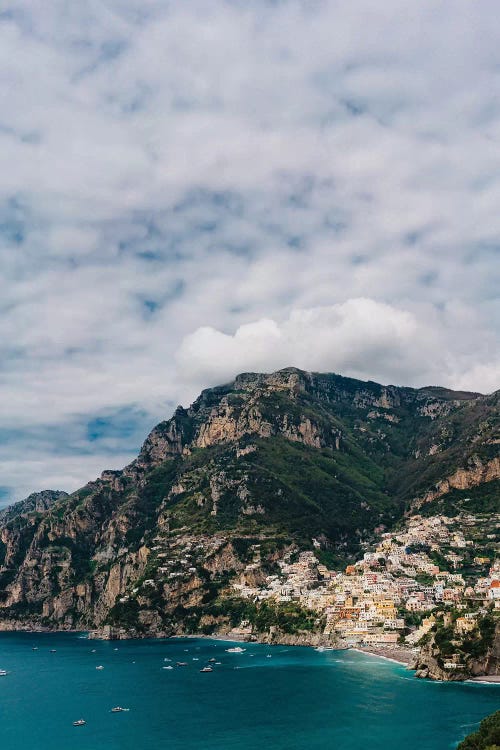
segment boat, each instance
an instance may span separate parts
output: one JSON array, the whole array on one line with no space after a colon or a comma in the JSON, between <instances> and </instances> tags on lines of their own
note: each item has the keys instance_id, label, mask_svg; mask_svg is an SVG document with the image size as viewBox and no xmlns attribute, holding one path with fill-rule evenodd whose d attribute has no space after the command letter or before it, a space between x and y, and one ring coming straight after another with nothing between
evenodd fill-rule
<instances>
[{"instance_id":1,"label":"boat","mask_svg":"<svg viewBox=\"0 0 500 750\"><path fill-rule=\"evenodd\" d=\"M7 670L1 669L0 670L0 676L7 676L8 674Z\"/></svg>"},{"instance_id":2,"label":"boat","mask_svg":"<svg viewBox=\"0 0 500 750\"><path fill-rule=\"evenodd\" d=\"M78 720L73 722L73 726L77 727L82 726L86 724L86 722L84 719L80 719Z\"/></svg>"},{"instance_id":3,"label":"boat","mask_svg":"<svg viewBox=\"0 0 500 750\"><path fill-rule=\"evenodd\" d=\"M232 647L225 650L228 653L236 653L238 654L243 653L247 650L241 647Z\"/></svg>"},{"instance_id":4,"label":"boat","mask_svg":"<svg viewBox=\"0 0 500 750\"><path fill-rule=\"evenodd\" d=\"M188 663L186 662L176 662L176 666L181 667L188 666Z\"/></svg>"},{"instance_id":5,"label":"boat","mask_svg":"<svg viewBox=\"0 0 500 750\"><path fill-rule=\"evenodd\" d=\"M216 658L213 657L209 659L208 662L211 663L216 663Z\"/></svg>"},{"instance_id":6,"label":"boat","mask_svg":"<svg viewBox=\"0 0 500 750\"><path fill-rule=\"evenodd\" d=\"M37 651L38 649L39 648L35 646L33 647L32 648L33 651Z\"/></svg>"},{"instance_id":7,"label":"boat","mask_svg":"<svg viewBox=\"0 0 500 750\"><path fill-rule=\"evenodd\" d=\"M98 665L97 667L96 665L96 670L103 670L104 668L104 666L102 665Z\"/></svg>"},{"instance_id":8,"label":"boat","mask_svg":"<svg viewBox=\"0 0 500 750\"><path fill-rule=\"evenodd\" d=\"M210 666L205 666L199 671L202 673L212 672L214 671L212 667Z\"/></svg>"},{"instance_id":9,"label":"boat","mask_svg":"<svg viewBox=\"0 0 500 750\"><path fill-rule=\"evenodd\" d=\"M52 649L51 648L50 653L56 653L56 649Z\"/></svg>"},{"instance_id":10,"label":"boat","mask_svg":"<svg viewBox=\"0 0 500 750\"><path fill-rule=\"evenodd\" d=\"M167 670L173 670L173 666L169 665L165 666L163 666L162 669Z\"/></svg>"},{"instance_id":11,"label":"boat","mask_svg":"<svg viewBox=\"0 0 500 750\"><path fill-rule=\"evenodd\" d=\"M127 712L131 709L120 707L122 706L115 706L117 707L113 707L111 710L112 713L125 712Z\"/></svg>"}]
</instances>

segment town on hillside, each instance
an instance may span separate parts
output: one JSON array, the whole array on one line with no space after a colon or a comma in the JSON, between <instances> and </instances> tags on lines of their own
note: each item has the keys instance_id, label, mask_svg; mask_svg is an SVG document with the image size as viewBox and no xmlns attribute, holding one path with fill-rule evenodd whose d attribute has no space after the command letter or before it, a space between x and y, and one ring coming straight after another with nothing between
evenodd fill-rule
<instances>
[{"instance_id":1,"label":"town on hillside","mask_svg":"<svg viewBox=\"0 0 500 750\"><path fill-rule=\"evenodd\" d=\"M383 646L387 650L402 645L417 652L425 637L439 622L447 626L452 625L456 635L466 637L478 630L481 619L493 613L500 615L500 561L494 557L500 523L492 524L491 517L483 527L480 517L464 514L457 518L413 516L398 533L381 533L379 543L354 564L348 565L343 572L330 570L313 551L289 553L279 563L279 573L267 575L265 587L251 586L245 581L260 564L259 545L254 545L254 558L233 588L238 596L256 601L273 600L277 603L296 602L301 606L317 613L323 618L325 636L337 636L345 645L363 647ZM454 656L443 667L455 671L461 668L460 661ZM485 547L494 551L488 556L477 552ZM247 623L242 623L242 633Z\"/></svg>"}]
</instances>

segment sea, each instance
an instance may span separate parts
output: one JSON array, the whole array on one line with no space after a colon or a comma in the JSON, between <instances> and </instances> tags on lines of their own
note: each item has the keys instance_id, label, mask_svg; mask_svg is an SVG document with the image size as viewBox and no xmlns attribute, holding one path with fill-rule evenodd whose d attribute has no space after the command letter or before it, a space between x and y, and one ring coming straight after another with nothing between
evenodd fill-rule
<instances>
[{"instance_id":1,"label":"sea","mask_svg":"<svg viewBox=\"0 0 500 750\"><path fill-rule=\"evenodd\" d=\"M0 750L369 750L447 750L476 728L482 718L500 707L500 685L431 682L418 680L402 665L351 650L318 652L311 648L232 643L206 639L139 640L114 642L88 640L84 634L0 633L0 667L9 673L0 677ZM246 650L242 653L227 653L227 649L238 645ZM213 666L213 672L199 672L208 663ZM72 726L77 719L85 719L85 726ZM112 713L116 706L130 710Z\"/></svg>"}]
</instances>

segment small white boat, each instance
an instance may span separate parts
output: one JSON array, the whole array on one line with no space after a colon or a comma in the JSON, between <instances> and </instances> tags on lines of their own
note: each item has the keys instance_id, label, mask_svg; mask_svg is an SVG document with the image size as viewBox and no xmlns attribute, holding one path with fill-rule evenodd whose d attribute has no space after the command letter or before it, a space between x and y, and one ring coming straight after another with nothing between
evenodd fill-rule
<instances>
[{"instance_id":1,"label":"small white boat","mask_svg":"<svg viewBox=\"0 0 500 750\"><path fill-rule=\"evenodd\" d=\"M235 653L240 654L245 652L246 650L247 649L237 646L239 647L233 647L226 649L226 652L229 653Z\"/></svg>"},{"instance_id":2,"label":"small white boat","mask_svg":"<svg viewBox=\"0 0 500 750\"><path fill-rule=\"evenodd\" d=\"M188 666L188 663L186 662L177 662L176 665L178 667L183 667Z\"/></svg>"},{"instance_id":3,"label":"small white boat","mask_svg":"<svg viewBox=\"0 0 500 750\"><path fill-rule=\"evenodd\" d=\"M0 669L0 676L6 676L8 675L8 671L3 669Z\"/></svg>"},{"instance_id":4,"label":"small white boat","mask_svg":"<svg viewBox=\"0 0 500 750\"><path fill-rule=\"evenodd\" d=\"M77 727L82 726L83 726L87 723L86 722L84 719L80 719L78 720L73 722L73 726Z\"/></svg>"},{"instance_id":5,"label":"small white boat","mask_svg":"<svg viewBox=\"0 0 500 750\"><path fill-rule=\"evenodd\" d=\"M200 672L203 673L213 672L213 668L210 666L204 666L201 670L200 668Z\"/></svg>"},{"instance_id":6,"label":"small white boat","mask_svg":"<svg viewBox=\"0 0 500 750\"><path fill-rule=\"evenodd\" d=\"M169 665L165 666L163 666L162 669L165 670L173 670L174 668L173 666Z\"/></svg>"},{"instance_id":7,"label":"small white boat","mask_svg":"<svg viewBox=\"0 0 500 750\"><path fill-rule=\"evenodd\" d=\"M104 668L104 666L102 665L98 665L97 667L96 665L96 670L103 670Z\"/></svg>"},{"instance_id":8,"label":"small white boat","mask_svg":"<svg viewBox=\"0 0 500 750\"><path fill-rule=\"evenodd\" d=\"M111 710L112 713L125 712L127 712L131 709L120 707L122 706L115 706L117 707L113 707Z\"/></svg>"}]
</instances>

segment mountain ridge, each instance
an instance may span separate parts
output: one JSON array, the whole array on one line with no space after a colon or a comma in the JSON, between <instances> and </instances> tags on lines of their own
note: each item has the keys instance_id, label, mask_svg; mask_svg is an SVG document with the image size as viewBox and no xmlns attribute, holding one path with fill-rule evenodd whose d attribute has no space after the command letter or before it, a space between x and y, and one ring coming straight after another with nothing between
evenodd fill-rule
<instances>
[{"instance_id":1,"label":"mountain ridge","mask_svg":"<svg viewBox=\"0 0 500 750\"><path fill-rule=\"evenodd\" d=\"M455 488L481 487L500 476L498 392L486 396L431 387L419 389L380 384L327 373L310 373L292 367L268 374L243 372L228 384L204 390L188 408L178 407L171 418L159 423L146 438L136 459L121 470L107 470L72 495L59 497L45 509L0 517L0 619L5 627L34 622L52 628L84 628L115 624L138 634L167 634L190 631L195 610L198 616L212 596L224 595L231 577L238 576L248 563L245 540L258 539L263 550L260 567L271 568L285 551L314 548L328 564L340 566L356 557L380 528L389 528L420 499L442 497ZM150 591L141 590L144 580L154 581Z\"/></svg>"}]
</instances>

